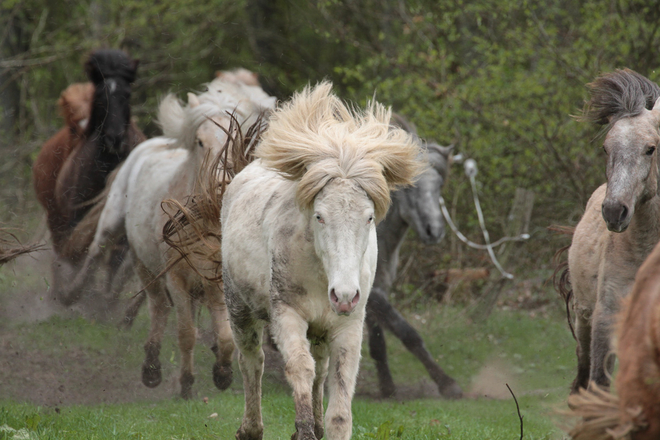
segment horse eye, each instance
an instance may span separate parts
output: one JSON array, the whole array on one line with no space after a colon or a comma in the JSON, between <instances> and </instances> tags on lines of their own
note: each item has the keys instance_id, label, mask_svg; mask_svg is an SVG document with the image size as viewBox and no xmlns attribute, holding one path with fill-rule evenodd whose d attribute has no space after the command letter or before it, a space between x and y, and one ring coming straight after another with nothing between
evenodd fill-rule
<instances>
[{"instance_id":1,"label":"horse eye","mask_svg":"<svg viewBox=\"0 0 660 440\"><path fill-rule=\"evenodd\" d=\"M604 145L602 147L603 152L606 154L607 154L607 151Z\"/></svg>"},{"instance_id":2,"label":"horse eye","mask_svg":"<svg viewBox=\"0 0 660 440\"><path fill-rule=\"evenodd\" d=\"M198 139L197 142L199 147L203 148L204 145L203 145L202 141Z\"/></svg>"},{"instance_id":3,"label":"horse eye","mask_svg":"<svg viewBox=\"0 0 660 440\"><path fill-rule=\"evenodd\" d=\"M653 154L656 148L655 146L650 146L652 147L648 147L645 154L648 156L654 155Z\"/></svg>"},{"instance_id":4,"label":"horse eye","mask_svg":"<svg viewBox=\"0 0 660 440\"><path fill-rule=\"evenodd\" d=\"M325 223L321 216L319 215L321 214L316 214L315 217L319 223L323 224Z\"/></svg>"},{"instance_id":5,"label":"horse eye","mask_svg":"<svg viewBox=\"0 0 660 440\"><path fill-rule=\"evenodd\" d=\"M368 219L367 224L370 224L373 220L373 215L370 215Z\"/></svg>"}]
</instances>

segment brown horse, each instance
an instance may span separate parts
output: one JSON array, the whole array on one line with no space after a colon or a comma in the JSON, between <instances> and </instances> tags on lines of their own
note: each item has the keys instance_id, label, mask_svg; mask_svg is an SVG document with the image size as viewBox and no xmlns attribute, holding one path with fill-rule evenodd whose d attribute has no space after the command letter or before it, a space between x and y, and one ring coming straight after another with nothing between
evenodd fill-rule
<instances>
[{"instance_id":1,"label":"brown horse","mask_svg":"<svg viewBox=\"0 0 660 440\"><path fill-rule=\"evenodd\" d=\"M54 231L60 231L65 228L61 222L62 216L58 215L55 200L55 189L57 178L64 163L70 154L74 146L79 145L89 120L94 90L94 84L88 83L74 83L62 92L58 102L60 113L65 121L65 126L52 137L44 143L40 152L33 165L33 179L36 195L38 200L46 210L49 230Z\"/></svg>"},{"instance_id":2,"label":"brown horse","mask_svg":"<svg viewBox=\"0 0 660 440\"><path fill-rule=\"evenodd\" d=\"M102 208L92 209L106 185L107 177L128 155L132 149L146 138L131 120L130 105L131 83L135 81L138 61L128 57L124 52L116 50L97 50L91 54L85 65L86 74L93 83L93 93L88 121L82 133L70 128L69 145L63 148L58 140L51 139L44 147L49 146L49 151L41 154L45 157L35 165L35 184L41 201L46 209L56 257L53 266L53 288L57 296L61 287L61 267L63 263L76 265L84 255L93 236L97 220ZM38 190L44 187L51 187L47 192ZM119 262L116 258L113 267L117 268ZM43 162L48 162L51 168L47 169ZM59 162L54 167L51 162Z\"/></svg>"},{"instance_id":3,"label":"brown horse","mask_svg":"<svg viewBox=\"0 0 660 440\"><path fill-rule=\"evenodd\" d=\"M569 396L569 402L575 414L585 418L570 432L573 440L609 440L616 439L649 440L660 438L660 346L660 244L656 246L637 273L631 294L623 303L621 312L618 316L617 337L617 353L619 360L619 368L615 381L618 397L594 386L590 391L581 389L579 394Z\"/></svg>"}]
</instances>

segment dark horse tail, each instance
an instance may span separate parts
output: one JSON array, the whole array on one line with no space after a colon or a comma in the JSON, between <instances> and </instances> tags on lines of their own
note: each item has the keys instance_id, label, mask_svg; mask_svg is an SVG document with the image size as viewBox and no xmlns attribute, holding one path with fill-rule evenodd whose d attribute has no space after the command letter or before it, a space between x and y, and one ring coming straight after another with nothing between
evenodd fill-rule
<instances>
[{"instance_id":1,"label":"dark horse tail","mask_svg":"<svg viewBox=\"0 0 660 440\"><path fill-rule=\"evenodd\" d=\"M570 276L568 260L561 261L563 254L570 249L571 244L562 247L554 254L553 261L555 268L552 278L554 287L561 296L565 303L566 313L568 324L574 339L577 340L573 326L570 311L570 301L573 296L573 292L570 281ZM565 235L573 235L575 228L564 226L553 225L547 228L554 232Z\"/></svg>"}]
</instances>

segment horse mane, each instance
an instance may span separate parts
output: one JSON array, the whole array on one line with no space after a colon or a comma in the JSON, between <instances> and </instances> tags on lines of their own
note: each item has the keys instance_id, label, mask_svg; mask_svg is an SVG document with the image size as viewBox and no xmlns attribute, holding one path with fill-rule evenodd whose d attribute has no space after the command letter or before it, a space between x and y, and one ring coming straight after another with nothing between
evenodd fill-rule
<instances>
[{"instance_id":1,"label":"horse mane","mask_svg":"<svg viewBox=\"0 0 660 440\"><path fill-rule=\"evenodd\" d=\"M230 124L227 128L228 136L222 150L213 158L206 156L198 176L197 193L191 196L183 203L174 199L164 200L162 204L163 210L169 218L162 230L163 239L176 253L169 258L167 266L156 278L160 277L181 260L185 261L198 275L211 281L221 281L221 251L220 214L224 192L233 177L254 160L254 150L267 124L267 118L269 113L266 111L259 114L250 126L244 128L234 114L230 114ZM201 274L192 259L193 256L212 263L217 267L212 275Z\"/></svg>"},{"instance_id":2,"label":"horse mane","mask_svg":"<svg viewBox=\"0 0 660 440\"><path fill-rule=\"evenodd\" d=\"M383 219L390 205L390 191L402 186L410 185L423 168L422 162L418 159L420 148L414 137L403 130L390 126L391 110L374 101L370 102L365 110L350 108L332 93L332 84L325 80L314 87L308 86L302 91L295 94L291 100L275 111L255 155L262 159L265 166L274 169L287 179L298 181L296 200L303 209L310 208L316 195L333 178L350 179L357 183L373 201L377 221Z\"/></svg>"},{"instance_id":3,"label":"horse mane","mask_svg":"<svg viewBox=\"0 0 660 440\"><path fill-rule=\"evenodd\" d=\"M216 73L216 77L230 82L238 83L242 83L251 86L261 86L258 78L258 74L244 68L236 68L231 70L217 71Z\"/></svg>"},{"instance_id":4,"label":"horse mane","mask_svg":"<svg viewBox=\"0 0 660 440\"><path fill-rule=\"evenodd\" d=\"M645 109L650 110L660 95L660 86L638 73L626 68L603 74L587 85L589 89L591 97L585 104L581 115L576 119L593 123L610 126L622 118L638 116Z\"/></svg>"},{"instance_id":5,"label":"horse mane","mask_svg":"<svg viewBox=\"0 0 660 440\"><path fill-rule=\"evenodd\" d=\"M97 85L102 84L107 78L120 78L129 83L135 82L139 60L132 59L124 52L120 50L106 49L100 49L91 53L88 60L85 64L85 71L92 82Z\"/></svg>"},{"instance_id":6,"label":"horse mane","mask_svg":"<svg viewBox=\"0 0 660 440\"><path fill-rule=\"evenodd\" d=\"M275 98L270 97L258 87L223 80L217 78L207 85L207 91L197 95L200 105L193 107L184 104L172 94L168 94L160 103L158 111L158 123L162 128L164 135L177 140L178 147L187 148L193 148L197 131L201 125L210 118L217 115L222 115L226 116L232 114L236 121L243 121L241 125L246 126L252 125L264 111L274 108Z\"/></svg>"}]
</instances>

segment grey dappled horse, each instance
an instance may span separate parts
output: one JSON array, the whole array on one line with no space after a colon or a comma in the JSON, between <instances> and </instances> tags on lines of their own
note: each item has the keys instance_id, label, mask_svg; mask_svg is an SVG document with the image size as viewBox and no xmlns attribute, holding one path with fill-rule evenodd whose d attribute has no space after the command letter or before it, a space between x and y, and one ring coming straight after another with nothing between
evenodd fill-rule
<instances>
[{"instance_id":1,"label":"grey dappled horse","mask_svg":"<svg viewBox=\"0 0 660 440\"><path fill-rule=\"evenodd\" d=\"M429 142L426 147L429 167L419 178L414 186L399 190L392 194L392 203L386 217L377 227L378 249L378 263L375 280L367 306L366 322L369 335L369 351L376 364L381 394L385 397L393 396L396 390L389 368L383 328L387 329L400 339L407 349L421 361L438 387L440 393L446 398L459 398L463 395L461 389L456 382L443 371L426 348L421 336L389 302L387 296L396 277L399 251L408 230L412 227L424 244L436 244L443 238L445 232L443 218L439 204L440 191L448 176L449 158L452 147L444 147ZM415 135L417 130L399 116L395 116L395 124Z\"/></svg>"}]
</instances>

